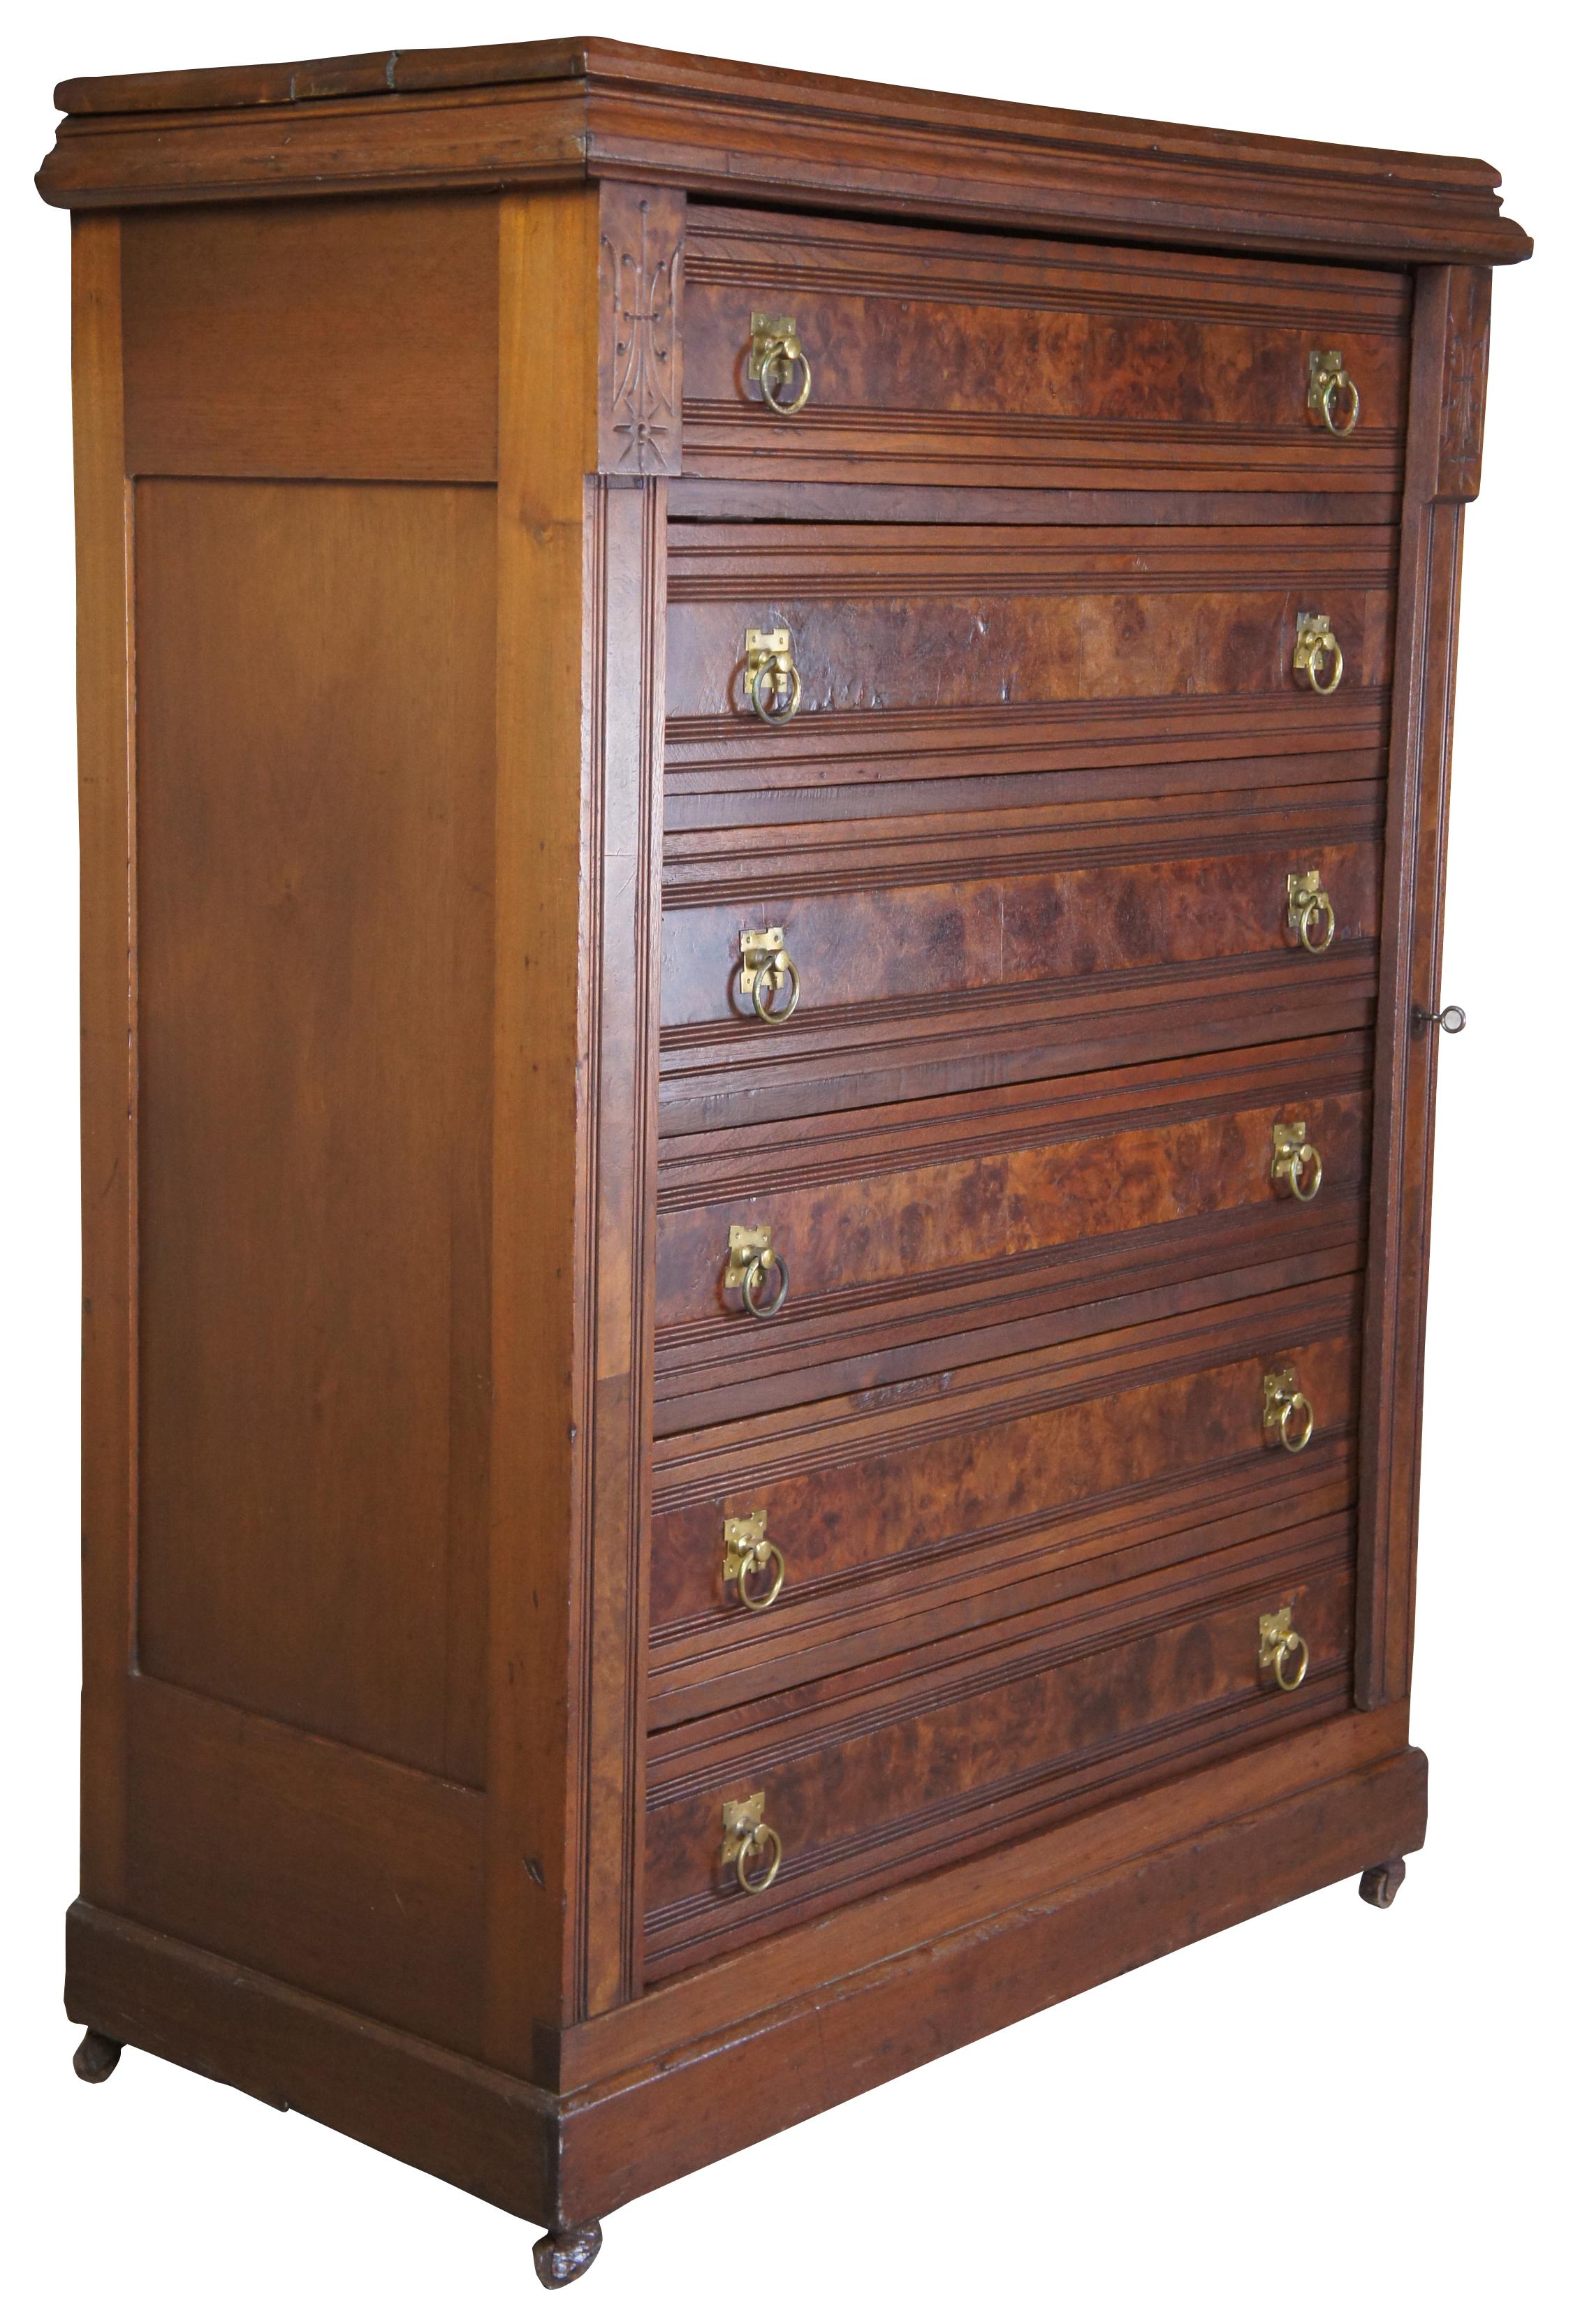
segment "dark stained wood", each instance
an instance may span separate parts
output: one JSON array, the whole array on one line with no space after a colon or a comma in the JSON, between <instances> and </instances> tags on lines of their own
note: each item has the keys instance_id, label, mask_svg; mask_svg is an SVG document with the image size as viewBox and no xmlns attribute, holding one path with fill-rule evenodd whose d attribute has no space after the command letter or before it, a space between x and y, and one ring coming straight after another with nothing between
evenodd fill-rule
<instances>
[{"instance_id":1,"label":"dark stained wood","mask_svg":"<svg viewBox=\"0 0 1580 2324\"><path fill-rule=\"evenodd\" d=\"M137 488L140 1193L139 1646L143 1670L316 1732L472 1783L482 1780L489 1269L487 1052L492 981L494 507L480 489L156 481Z\"/></svg>"},{"instance_id":2,"label":"dark stained wood","mask_svg":"<svg viewBox=\"0 0 1580 2324\"><path fill-rule=\"evenodd\" d=\"M1132 252L1022 243L696 208L689 235L686 468L700 477L749 477L769 464L778 477L901 484L1210 491L1215 485L1374 493L1397 488L1400 473L1409 279L1309 267L1256 266L1177 255L1167 264ZM772 281L774 311L793 315L814 383L806 406L789 420L766 411L746 365L751 316ZM1307 401L1309 353L1336 343L1362 389L1363 420L1343 443L1314 421Z\"/></svg>"},{"instance_id":3,"label":"dark stained wood","mask_svg":"<svg viewBox=\"0 0 1580 2324\"><path fill-rule=\"evenodd\" d=\"M1483 165L1116 122L686 59L594 40L77 85L42 187L75 220L82 831L85 1344L83 1895L68 1918L68 2003L97 2075L129 2041L332 2124L543 2225L535 2265L551 2287L585 2270L614 2205L1038 2006L1335 1877L1388 1904L1426 1820L1408 1704L1448 739L1463 506L1479 487L1491 263L1528 251ZM814 372L800 417L765 412L741 360L756 308L793 312ZM742 932L777 925L801 978L794 1018L768 1027L741 1006ZM772 1228L790 1296L764 1324L720 1280L731 1225ZM785 627L802 683L790 724L754 717L742 683L745 629ZM722 1804L762 1790L784 1860L759 1896L721 1862ZM757 1612L722 1572L725 1523L762 1509L785 1585ZM1361 428L1336 442L1305 400L1310 352L1336 345L1362 390ZM1344 684L1319 701L1291 668L1298 616L1319 611L1344 645ZM1324 1161L1314 1204L1274 1191L1271 1124L1301 1119ZM1316 865L1335 904L1335 941L1312 958L1289 926L1288 879ZM1288 1364L1313 1408L1312 1442L1292 1457L1267 1427L1263 1375ZM1312 1658L1292 1693L1259 1664L1259 1617L1289 1604Z\"/></svg>"},{"instance_id":4,"label":"dark stained wood","mask_svg":"<svg viewBox=\"0 0 1580 2324\"><path fill-rule=\"evenodd\" d=\"M1415 1554L1437 1030L1415 1022L1414 1012L1438 1009L1455 648L1465 502L1479 489L1491 278L1473 271L1426 270L1420 279L1412 370L1411 453L1402 531L1399 653L1411 680L1395 695L1380 961L1375 1149L1367 1325L1368 1426L1363 1438L1356 1700L1369 1708L1409 1693L1413 1631Z\"/></svg>"},{"instance_id":5,"label":"dark stained wood","mask_svg":"<svg viewBox=\"0 0 1580 2324\"><path fill-rule=\"evenodd\" d=\"M1529 255L1529 237L1499 214L1498 173L1484 162L1190 128L872 85L594 40L457 51L393 52L309 64L69 81L56 94L69 116L39 179L45 198L63 204L332 192L352 187L517 182L591 173L678 183L719 197L1168 243L1399 263L1422 258L1501 263ZM136 117L143 109L159 114L155 136Z\"/></svg>"},{"instance_id":6,"label":"dark stained wood","mask_svg":"<svg viewBox=\"0 0 1580 2324\"><path fill-rule=\"evenodd\" d=\"M73 2068L79 2078L91 2084L101 2083L108 2079L118 2064L124 2045L103 2033L90 2029L84 2036L73 2055Z\"/></svg>"},{"instance_id":7,"label":"dark stained wood","mask_svg":"<svg viewBox=\"0 0 1580 2324\"><path fill-rule=\"evenodd\" d=\"M77 711L82 908L79 958L81 1029L82 1406L81 1506L82 1631L80 1881L83 1895L106 1906L124 1907L125 1890L126 1685L134 1663L137 1545L134 1509L137 1288L135 755L132 582L122 396L121 223L110 217L72 221L72 351L77 548Z\"/></svg>"},{"instance_id":8,"label":"dark stained wood","mask_svg":"<svg viewBox=\"0 0 1580 2324\"><path fill-rule=\"evenodd\" d=\"M124 224L127 466L133 475L494 481L496 466L497 210L478 197L424 202L334 202L279 213L245 208L133 214Z\"/></svg>"}]
</instances>

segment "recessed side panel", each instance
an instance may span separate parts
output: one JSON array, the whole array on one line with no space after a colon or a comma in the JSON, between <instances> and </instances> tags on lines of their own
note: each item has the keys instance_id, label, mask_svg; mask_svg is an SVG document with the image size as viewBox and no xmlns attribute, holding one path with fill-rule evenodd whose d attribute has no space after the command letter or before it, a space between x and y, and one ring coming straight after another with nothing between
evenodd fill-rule
<instances>
[{"instance_id":1,"label":"recessed side panel","mask_svg":"<svg viewBox=\"0 0 1580 2324\"><path fill-rule=\"evenodd\" d=\"M476 486L223 483L149 478L136 485L140 1169L139 1667L156 1677L421 1769L481 1782L489 1379L490 1082L493 1000L494 493Z\"/></svg>"}]
</instances>

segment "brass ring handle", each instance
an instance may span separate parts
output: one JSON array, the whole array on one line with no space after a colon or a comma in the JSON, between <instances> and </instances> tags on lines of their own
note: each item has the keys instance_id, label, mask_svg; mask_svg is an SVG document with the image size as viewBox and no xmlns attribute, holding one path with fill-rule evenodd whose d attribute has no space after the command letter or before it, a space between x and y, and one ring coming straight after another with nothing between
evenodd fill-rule
<instances>
[{"instance_id":1,"label":"brass ring handle","mask_svg":"<svg viewBox=\"0 0 1580 2324\"><path fill-rule=\"evenodd\" d=\"M1343 651L1338 641L1330 631L1312 635L1305 658L1299 667L1312 690L1324 696L1334 695L1341 683L1344 667ZM1318 674L1323 663L1332 657L1333 673L1330 680L1324 684Z\"/></svg>"},{"instance_id":2,"label":"brass ring handle","mask_svg":"<svg viewBox=\"0 0 1580 2324\"><path fill-rule=\"evenodd\" d=\"M771 724L787 724L795 716L800 704L802 688L800 675L794 663L785 657L781 667L773 661L765 661L750 676L749 689L752 705L759 718ZM787 706L777 706L782 678L788 678L791 688Z\"/></svg>"},{"instance_id":3,"label":"brass ring handle","mask_svg":"<svg viewBox=\"0 0 1580 2324\"><path fill-rule=\"evenodd\" d=\"M1300 912L1298 929L1301 945L1309 953L1317 956L1328 949L1334 940L1336 926L1336 919L1331 902L1324 896L1310 899ZM1323 935L1320 941L1313 941L1312 930L1320 919L1325 923Z\"/></svg>"},{"instance_id":4,"label":"brass ring handle","mask_svg":"<svg viewBox=\"0 0 1580 2324\"><path fill-rule=\"evenodd\" d=\"M808 402L813 386L810 363L799 335L792 331L766 337L762 344L760 379L763 402L770 410L781 417L796 416ZM802 374L799 391L787 400L781 400L775 383L782 377L787 387L792 383L798 364Z\"/></svg>"},{"instance_id":5,"label":"brass ring handle","mask_svg":"<svg viewBox=\"0 0 1580 2324\"><path fill-rule=\"evenodd\" d=\"M1307 1448L1314 1431L1314 1413L1309 1401L1303 1392L1297 1389L1280 1407L1278 1425L1280 1442L1286 1452L1297 1453ZM1290 1422L1298 1410L1305 1413L1304 1425L1298 1436L1290 1436Z\"/></svg>"},{"instance_id":6,"label":"brass ring handle","mask_svg":"<svg viewBox=\"0 0 1580 2324\"><path fill-rule=\"evenodd\" d=\"M739 1886L748 1895L762 1894L773 1883L782 1861L783 1849L779 1834L767 1822L759 1822L743 1842L734 1860ZM771 1852L767 1868L760 1877L753 1877L748 1869L749 1860L760 1848Z\"/></svg>"},{"instance_id":7,"label":"brass ring handle","mask_svg":"<svg viewBox=\"0 0 1580 2324\"><path fill-rule=\"evenodd\" d=\"M1290 1190L1296 1200L1301 1203L1309 1203L1315 1199L1321 1186L1323 1169L1320 1153L1308 1142L1302 1145L1292 1157L1287 1176Z\"/></svg>"},{"instance_id":8,"label":"brass ring handle","mask_svg":"<svg viewBox=\"0 0 1580 2324\"><path fill-rule=\"evenodd\" d=\"M788 1264L782 1255L767 1249L753 1255L745 1268L741 1286L743 1300L748 1312L758 1320L767 1320L779 1313L788 1296L790 1286ZM766 1283L771 1269L777 1269L779 1278L777 1292L766 1304L760 1304L759 1296Z\"/></svg>"},{"instance_id":9,"label":"brass ring handle","mask_svg":"<svg viewBox=\"0 0 1580 2324\"><path fill-rule=\"evenodd\" d=\"M764 1542L743 1556L736 1580L740 1602L748 1609L756 1612L767 1610L777 1600L786 1578L786 1561L781 1549L773 1543ZM748 1576L772 1565L773 1577L769 1588L761 1595L752 1595L747 1587Z\"/></svg>"},{"instance_id":10,"label":"brass ring handle","mask_svg":"<svg viewBox=\"0 0 1580 2324\"><path fill-rule=\"evenodd\" d=\"M766 1025L782 1025L794 1014L800 996L800 980L791 956L782 947L768 964L756 974L752 986L752 998L756 1015ZM774 1007L773 995L788 984L789 998L782 1008Z\"/></svg>"},{"instance_id":11,"label":"brass ring handle","mask_svg":"<svg viewBox=\"0 0 1580 2324\"><path fill-rule=\"evenodd\" d=\"M1357 384L1347 372L1342 368L1326 378L1321 392L1320 408L1324 423L1333 435L1342 438L1351 434L1358 423L1361 409L1361 398ZM1335 419L1335 403L1340 393L1347 390L1349 398L1349 417L1341 426Z\"/></svg>"},{"instance_id":12,"label":"brass ring handle","mask_svg":"<svg viewBox=\"0 0 1580 2324\"><path fill-rule=\"evenodd\" d=\"M1298 1688L1307 1674L1309 1665L1309 1650L1304 1637L1291 1629L1280 1638L1274 1652L1272 1667L1276 1683L1280 1691L1292 1692ZM1287 1675L1291 1652L1298 1658L1293 1676Z\"/></svg>"}]
</instances>

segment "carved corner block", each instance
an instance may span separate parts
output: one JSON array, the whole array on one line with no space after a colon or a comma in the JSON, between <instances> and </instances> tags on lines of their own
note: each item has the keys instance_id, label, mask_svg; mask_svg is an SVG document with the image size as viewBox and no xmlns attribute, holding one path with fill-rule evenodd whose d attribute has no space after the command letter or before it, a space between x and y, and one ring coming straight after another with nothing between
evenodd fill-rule
<instances>
[{"instance_id":1,"label":"carved corner block","mask_svg":"<svg viewBox=\"0 0 1580 2324\"><path fill-rule=\"evenodd\" d=\"M609 476L678 475L681 464L681 291L686 196L679 191L605 180L599 187L599 284L598 473Z\"/></svg>"},{"instance_id":2,"label":"carved corner block","mask_svg":"<svg viewBox=\"0 0 1580 2324\"><path fill-rule=\"evenodd\" d=\"M1446 315L1444 339L1444 366L1436 500L1469 503L1479 494L1485 403L1492 275L1490 267L1454 267L1447 270Z\"/></svg>"}]
</instances>

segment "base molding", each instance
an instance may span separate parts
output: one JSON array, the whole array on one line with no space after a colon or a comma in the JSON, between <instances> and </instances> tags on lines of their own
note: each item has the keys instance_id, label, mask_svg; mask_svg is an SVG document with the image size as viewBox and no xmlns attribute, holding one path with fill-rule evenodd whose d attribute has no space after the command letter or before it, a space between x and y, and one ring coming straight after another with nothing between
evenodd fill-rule
<instances>
[{"instance_id":1,"label":"base molding","mask_svg":"<svg viewBox=\"0 0 1580 2324\"><path fill-rule=\"evenodd\" d=\"M818 1985L561 2097L79 1900L67 1914L67 2015L116 2042L133 2044L325 2124L559 2233L993 2030L1253 1914L1418 1849L1426 1834L1427 1764L1419 1750L1407 1749L1323 1779L1062 1885L1041 1886L981 1920L937 1933L875 1964ZM749 2006L749 1978L743 1973L735 1990Z\"/></svg>"}]
</instances>

